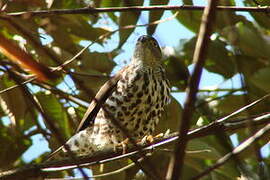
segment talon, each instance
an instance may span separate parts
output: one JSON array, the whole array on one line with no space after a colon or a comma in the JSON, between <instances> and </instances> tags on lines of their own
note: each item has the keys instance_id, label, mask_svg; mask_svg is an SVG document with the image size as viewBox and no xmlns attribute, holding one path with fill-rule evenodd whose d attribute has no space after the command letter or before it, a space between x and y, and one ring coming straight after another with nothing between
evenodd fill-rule
<instances>
[{"instance_id":1,"label":"talon","mask_svg":"<svg viewBox=\"0 0 270 180\"><path fill-rule=\"evenodd\" d=\"M127 150L127 146L129 142L129 138L127 138L121 142L116 146L118 146L122 147L122 151L123 149L122 154L126 154Z\"/></svg>"},{"instance_id":2,"label":"talon","mask_svg":"<svg viewBox=\"0 0 270 180\"><path fill-rule=\"evenodd\" d=\"M164 133L161 133L159 134L155 136L154 135L154 140L156 138L160 138L164 137Z\"/></svg>"},{"instance_id":3,"label":"talon","mask_svg":"<svg viewBox=\"0 0 270 180\"><path fill-rule=\"evenodd\" d=\"M147 140L149 143L153 143L154 141L154 137L152 135L148 135L150 136L147 136Z\"/></svg>"},{"instance_id":4,"label":"talon","mask_svg":"<svg viewBox=\"0 0 270 180\"><path fill-rule=\"evenodd\" d=\"M151 143L155 140L154 139L152 135L147 135L143 137L141 141L144 145L145 144Z\"/></svg>"},{"instance_id":5,"label":"talon","mask_svg":"<svg viewBox=\"0 0 270 180\"><path fill-rule=\"evenodd\" d=\"M169 129L168 128L163 137L165 138L169 136L171 130Z\"/></svg>"}]
</instances>

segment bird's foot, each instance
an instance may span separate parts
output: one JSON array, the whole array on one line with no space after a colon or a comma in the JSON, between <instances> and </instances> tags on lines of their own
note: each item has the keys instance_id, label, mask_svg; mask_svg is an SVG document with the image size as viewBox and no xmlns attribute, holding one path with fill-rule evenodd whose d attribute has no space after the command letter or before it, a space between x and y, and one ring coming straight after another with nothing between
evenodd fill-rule
<instances>
[{"instance_id":1,"label":"bird's foot","mask_svg":"<svg viewBox=\"0 0 270 180\"><path fill-rule=\"evenodd\" d=\"M157 139L164 137L166 134L167 133L163 134L165 133L161 133L154 136L150 135L147 135L142 138L141 143L146 144L152 144L156 138Z\"/></svg>"},{"instance_id":2,"label":"bird's foot","mask_svg":"<svg viewBox=\"0 0 270 180\"><path fill-rule=\"evenodd\" d=\"M116 151L117 147L123 148L122 149L122 154L126 154L127 150L127 146L129 142L129 138L126 138L126 139L116 145L114 150Z\"/></svg>"},{"instance_id":3,"label":"bird's foot","mask_svg":"<svg viewBox=\"0 0 270 180\"><path fill-rule=\"evenodd\" d=\"M146 144L153 143L154 139L155 138L151 135L147 135L143 137L141 141L142 144Z\"/></svg>"}]
</instances>

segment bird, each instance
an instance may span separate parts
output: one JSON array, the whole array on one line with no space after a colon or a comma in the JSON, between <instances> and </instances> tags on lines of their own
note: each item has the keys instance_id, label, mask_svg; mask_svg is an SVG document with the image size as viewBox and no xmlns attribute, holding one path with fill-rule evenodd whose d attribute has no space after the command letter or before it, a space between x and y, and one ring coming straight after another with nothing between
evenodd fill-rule
<instances>
[{"instance_id":1,"label":"bird","mask_svg":"<svg viewBox=\"0 0 270 180\"><path fill-rule=\"evenodd\" d=\"M138 38L133 55L129 64L124 67L102 86L90 104L75 133L66 143L71 151L77 156L81 156L90 155L98 151L111 148L114 148L126 139L130 137L138 141L145 137L153 134L166 105L170 104L170 87L169 82L166 76L162 61L162 53L159 45L156 39L149 35L143 35ZM48 157L63 157L68 154L63 145Z\"/></svg>"}]
</instances>

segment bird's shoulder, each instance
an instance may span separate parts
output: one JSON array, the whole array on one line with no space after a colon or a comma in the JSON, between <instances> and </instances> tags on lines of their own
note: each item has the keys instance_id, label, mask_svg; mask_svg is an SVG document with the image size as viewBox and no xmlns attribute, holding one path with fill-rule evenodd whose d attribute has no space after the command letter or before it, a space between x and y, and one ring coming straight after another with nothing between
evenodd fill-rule
<instances>
[{"instance_id":1,"label":"bird's shoulder","mask_svg":"<svg viewBox=\"0 0 270 180\"><path fill-rule=\"evenodd\" d=\"M123 77L123 73L129 69L129 66L125 66L120 70L103 85L99 90L95 96L92 100L89 106L80 123L77 129L77 133L78 132L94 124L94 120L97 114L102 106L106 101L111 94L112 94L114 90L117 85L118 81L122 79Z\"/></svg>"}]
</instances>

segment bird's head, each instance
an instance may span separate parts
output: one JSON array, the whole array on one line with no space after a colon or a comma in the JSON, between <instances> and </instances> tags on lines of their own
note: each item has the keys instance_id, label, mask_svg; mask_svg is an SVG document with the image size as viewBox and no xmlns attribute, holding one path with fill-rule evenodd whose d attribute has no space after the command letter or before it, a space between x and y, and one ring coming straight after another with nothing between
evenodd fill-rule
<instances>
[{"instance_id":1,"label":"bird's head","mask_svg":"<svg viewBox=\"0 0 270 180\"><path fill-rule=\"evenodd\" d=\"M161 62L162 55L161 50L157 41L151 36L147 35L143 35L138 38L133 56L133 61L140 62L146 65L153 66L157 65L155 64L160 64Z\"/></svg>"}]
</instances>

